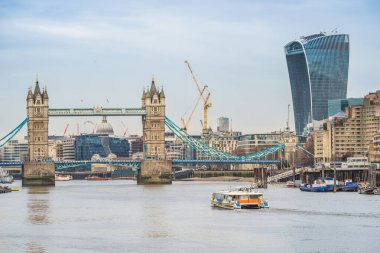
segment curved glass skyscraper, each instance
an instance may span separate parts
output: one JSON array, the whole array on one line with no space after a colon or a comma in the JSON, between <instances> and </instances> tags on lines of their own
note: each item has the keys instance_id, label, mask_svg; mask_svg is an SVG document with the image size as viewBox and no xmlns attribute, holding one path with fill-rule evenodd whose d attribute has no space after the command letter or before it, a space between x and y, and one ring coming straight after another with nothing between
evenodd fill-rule
<instances>
[{"instance_id":1,"label":"curved glass skyscraper","mask_svg":"<svg viewBox=\"0 0 380 253\"><path fill-rule=\"evenodd\" d=\"M292 41L285 46L285 51L290 81L292 93L296 134L301 134L306 124L311 120L321 120L328 117L328 100L333 99L342 99L346 98L347 92L348 69L349 63L349 36L346 34L337 34L327 35L322 33L299 38L301 40Z\"/></svg>"}]
</instances>

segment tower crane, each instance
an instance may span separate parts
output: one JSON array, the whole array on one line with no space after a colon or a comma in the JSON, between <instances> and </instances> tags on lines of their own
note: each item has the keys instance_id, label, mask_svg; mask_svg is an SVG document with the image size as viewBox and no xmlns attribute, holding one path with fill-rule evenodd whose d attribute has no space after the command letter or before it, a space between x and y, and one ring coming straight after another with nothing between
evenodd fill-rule
<instances>
[{"instance_id":1,"label":"tower crane","mask_svg":"<svg viewBox=\"0 0 380 253\"><path fill-rule=\"evenodd\" d=\"M205 90L206 90L207 86L204 86L201 93L198 97L196 102L187 120L185 121L183 117L181 117L181 121L183 126L184 131L187 132L188 126L189 122L190 122L195 111Z\"/></svg>"},{"instance_id":2,"label":"tower crane","mask_svg":"<svg viewBox=\"0 0 380 253\"><path fill-rule=\"evenodd\" d=\"M123 135L125 138L128 131L128 129L126 125L122 120L121 122L125 130L123 134Z\"/></svg>"},{"instance_id":3,"label":"tower crane","mask_svg":"<svg viewBox=\"0 0 380 253\"><path fill-rule=\"evenodd\" d=\"M207 134L209 133L207 120L208 118L208 109L213 105L209 102L211 94L210 91L206 91L208 92L206 96L205 97L204 90L209 86L205 85L204 84L203 88L202 90L194 74L189 62L186 59L185 62L187 65L194 81L196 85L201 98L202 98L203 102L203 128L202 132L203 134Z\"/></svg>"},{"instance_id":4,"label":"tower crane","mask_svg":"<svg viewBox=\"0 0 380 253\"><path fill-rule=\"evenodd\" d=\"M66 133L68 129L69 125L70 124L67 124L64 130L63 136L65 136Z\"/></svg>"}]
</instances>

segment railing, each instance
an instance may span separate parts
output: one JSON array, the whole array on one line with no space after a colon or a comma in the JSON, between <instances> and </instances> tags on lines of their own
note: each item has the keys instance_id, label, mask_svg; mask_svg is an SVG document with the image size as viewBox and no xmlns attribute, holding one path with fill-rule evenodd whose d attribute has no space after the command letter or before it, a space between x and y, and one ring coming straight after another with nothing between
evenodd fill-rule
<instances>
[{"instance_id":1,"label":"railing","mask_svg":"<svg viewBox=\"0 0 380 253\"><path fill-rule=\"evenodd\" d=\"M146 113L145 109L141 108L109 108L95 107L93 108L64 108L60 109L50 108L48 112L49 117L50 116L103 116L141 116L146 115Z\"/></svg>"}]
</instances>

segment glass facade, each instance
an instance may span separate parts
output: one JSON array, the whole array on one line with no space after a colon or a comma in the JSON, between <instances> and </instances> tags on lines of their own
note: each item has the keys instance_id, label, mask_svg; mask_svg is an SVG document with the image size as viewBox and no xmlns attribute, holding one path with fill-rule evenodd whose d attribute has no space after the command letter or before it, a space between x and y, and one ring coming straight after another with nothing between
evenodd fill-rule
<instances>
[{"instance_id":1,"label":"glass facade","mask_svg":"<svg viewBox=\"0 0 380 253\"><path fill-rule=\"evenodd\" d=\"M229 127L229 118L223 117L219 117L217 120L217 132L228 132L230 130Z\"/></svg>"},{"instance_id":2,"label":"glass facade","mask_svg":"<svg viewBox=\"0 0 380 253\"><path fill-rule=\"evenodd\" d=\"M347 34L340 34L326 35L322 33L304 37L297 41L292 41L285 46L285 51L292 93L295 123L295 129L297 134L302 133L303 129L310 120L322 120L328 117L328 100L346 98L349 60L349 38Z\"/></svg>"},{"instance_id":3,"label":"glass facade","mask_svg":"<svg viewBox=\"0 0 380 253\"><path fill-rule=\"evenodd\" d=\"M76 137L75 142L75 160L91 160L93 155L97 154L101 157L106 157L112 153L118 157L129 157L130 146L128 140L124 138L116 138L103 135L91 134L89 135L83 135Z\"/></svg>"},{"instance_id":4,"label":"glass facade","mask_svg":"<svg viewBox=\"0 0 380 253\"><path fill-rule=\"evenodd\" d=\"M329 117L335 115L340 112L345 111L345 108L351 105L363 105L363 98L350 98L346 99L340 99L328 100L328 115Z\"/></svg>"}]
</instances>

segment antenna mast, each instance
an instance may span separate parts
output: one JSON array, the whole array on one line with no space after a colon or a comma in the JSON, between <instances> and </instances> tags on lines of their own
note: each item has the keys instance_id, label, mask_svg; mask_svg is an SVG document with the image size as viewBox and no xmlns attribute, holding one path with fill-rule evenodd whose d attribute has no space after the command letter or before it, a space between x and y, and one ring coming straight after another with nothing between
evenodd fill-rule
<instances>
[{"instance_id":1,"label":"antenna mast","mask_svg":"<svg viewBox=\"0 0 380 253\"><path fill-rule=\"evenodd\" d=\"M288 104L288 112L286 124L286 131L290 131L289 122L290 108L290 104Z\"/></svg>"}]
</instances>

